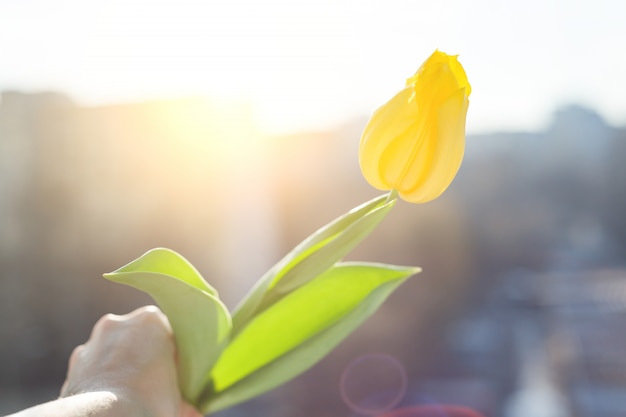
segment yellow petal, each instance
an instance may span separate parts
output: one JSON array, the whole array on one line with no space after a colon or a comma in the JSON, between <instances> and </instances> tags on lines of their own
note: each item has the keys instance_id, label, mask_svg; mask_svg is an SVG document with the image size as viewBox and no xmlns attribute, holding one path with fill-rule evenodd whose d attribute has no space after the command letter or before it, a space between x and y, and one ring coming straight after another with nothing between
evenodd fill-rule
<instances>
[{"instance_id":1,"label":"yellow petal","mask_svg":"<svg viewBox=\"0 0 626 417\"><path fill-rule=\"evenodd\" d=\"M411 165L412 170L407 173L403 180L403 187L398 189L401 197L407 201L415 203L425 203L438 197L446 190L456 175L462 162L465 148L465 127L466 115L469 103L463 88L446 100L438 110L435 139L429 141L427 149L420 153Z\"/></svg>"},{"instance_id":2,"label":"yellow petal","mask_svg":"<svg viewBox=\"0 0 626 417\"><path fill-rule=\"evenodd\" d=\"M381 157L392 141L412 130L417 119L417 108L413 100L413 91L410 87L400 92L373 114L365 129L361 139L359 153L359 162L363 175L372 186L378 189L387 190L394 187L385 177L385 170L389 165L382 162Z\"/></svg>"},{"instance_id":3,"label":"yellow petal","mask_svg":"<svg viewBox=\"0 0 626 417\"><path fill-rule=\"evenodd\" d=\"M437 198L449 185L458 171L463 158L465 142L465 122L471 88L464 70L456 56L451 56L436 50L407 82L406 88L375 112L363 133L359 150L359 161L364 177L373 187L384 190L396 189L402 198L410 202L421 203Z\"/></svg>"},{"instance_id":4,"label":"yellow petal","mask_svg":"<svg viewBox=\"0 0 626 417\"><path fill-rule=\"evenodd\" d=\"M469 83L465 72L456 55L448 55L440 51L436 50L422 65L413 76L408 79L406 83L407 86L415 86L420 78L428 78L428 80L422 80L426 86L441 76L441 71L449 72L453 80L453 84L457 87L454 90L465 88L468 98L471 93L471 87Z\"/></svg>"}]
</instances>

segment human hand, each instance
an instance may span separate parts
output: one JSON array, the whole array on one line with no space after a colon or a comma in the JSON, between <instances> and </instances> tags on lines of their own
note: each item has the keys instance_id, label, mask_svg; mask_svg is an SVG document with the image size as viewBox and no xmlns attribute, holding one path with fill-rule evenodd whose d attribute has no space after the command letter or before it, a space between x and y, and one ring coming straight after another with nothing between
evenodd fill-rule
<instances>
[{"instance_id":1,"label":"human hand","mask_svg":"<svg viewBox=\"0 0 626 417\"><path fill-rule=\"evenodd\" d=\"M166 317L156 306L146 306L122 316L109 314L102 317L95 325L88 341L75 349L70 358L67 378L61 390L61 398L89 392L109 391L117 397L128 411L128 415L137 415L155 417L202 417L201 413L182 400L177 381L175 347L172 331Z\"/></svg>"}]
</instances>

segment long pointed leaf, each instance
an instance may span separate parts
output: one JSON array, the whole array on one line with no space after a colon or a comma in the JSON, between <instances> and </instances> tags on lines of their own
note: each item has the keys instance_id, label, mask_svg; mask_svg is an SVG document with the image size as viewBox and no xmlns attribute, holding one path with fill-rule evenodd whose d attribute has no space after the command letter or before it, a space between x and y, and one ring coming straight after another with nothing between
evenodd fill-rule
<instances>
[{"instance_id":1,"label":"long pointed leaf","mask_svg":"<svg viewBox=\"0 0 626 417\"><path fill-rule=\"evenodd\" d=\"M316 363L377 309L391 292L412 274L419 272L419 268L362 263L337 264L321 276L291 293L258 315L228 346L213 369L212 374L215 392L211 398L203 399L205 411L216 411L243 401L277 386L296 376Z\"/></svg>"},{"instance_id":2,"label":"long pointed leaf","mask_svg":"<svg viewBox=\"0 0 626 417\"><path fill-rule=\"evenodd\" d=\"M230 316L226 308L218 298L216 293L184 258L171 250L159 248L152 250L129 264L111 273L103 275L109 280L129 285L150 294L167 316L172 326L176 340L179 364L179 379L183 396L191 403L197 405L198 398L209 383L210 371L221 352L228 337L232 325Z\"/></svg>"},{"instance_id":3,"label":"long pointed leaf","mask_svg":"<svg viewBox=\"0 0 626 417\"><path fill-rule=\"evenodd\" d=\"M265 274L256 284L244 299L237 307L233 315L233 335L238 334L252 317L291 291L316 277L341 259L373 230L386 215L396 202L396 199L387 200L388 195L382 195L354 209L323 227L311 235L297 246Z\"/></svg>"}]
</instances>

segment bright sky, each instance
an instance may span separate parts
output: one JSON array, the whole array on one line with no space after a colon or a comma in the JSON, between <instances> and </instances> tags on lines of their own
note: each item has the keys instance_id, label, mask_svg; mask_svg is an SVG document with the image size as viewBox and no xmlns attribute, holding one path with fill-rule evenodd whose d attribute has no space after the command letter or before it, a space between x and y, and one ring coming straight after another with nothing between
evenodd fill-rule
<instances>
[{"instance_id":1,"label":"bright sky","mask_svg":"<svg viewBox=\"0 0 626 417\"><path fill-rule=\"evenodd\" d=\"M414 0L169 0L0 0L0 89L59 90L68 93L81 103L95 104L195 94L251 100L258 110L258 120L262 127L274 133L307 128L326 128L355 115L368 114L391 97L435 48L460 56L473 87L468 124L469 133L497 129L537 129L546 125L554 108L573 101L591 106L614 124L626 125L626 90L621 83L626 73L626 2L611 0L531 0L519 1L471 0L426 1Z\"/></svg>"}]
</instances>

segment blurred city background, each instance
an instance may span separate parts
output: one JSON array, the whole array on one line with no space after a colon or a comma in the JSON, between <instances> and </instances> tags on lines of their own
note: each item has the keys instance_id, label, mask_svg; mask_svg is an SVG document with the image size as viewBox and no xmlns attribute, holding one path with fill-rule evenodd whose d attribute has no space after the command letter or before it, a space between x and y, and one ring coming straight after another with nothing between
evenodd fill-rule
<instances>
[{"instance_id":1,"label":"blurred city background","mask_svg":"<svg viewBox=\"0 0 626 417\"><path fill-rule=\"evenodd\" d=\"M366 415L347 398L352 391L374 389L386 371L407 378L396 394L396 407L430 404L464 405L491 417L617 417L626 413L626 100L621 83L626 65L621 49L626 37L624 6L610 2L539 2L451 1L432 6L418 1L260 2L215 2L203 10L200 2L91 2L30 0L17 4L0 3L0 360L0 415L55 398L62 383L70 351L86 340L95 321L104 313L126 313L152 300L137 291L101 278L155 246L171 247L189 259L232 308L256 279L298 242L334 218L380 193L365 183L357 165L358 140L371 112L389 98L435 48L460 55L474 89L470 101L466 158L452 186L439 200L423 205L399 203L379 227L347 259L418 265L425 271L408 281L376 314L319 364L283 387L218 415L229 417L248 415L324 417ZM385 358L382 365L364 367L368 358Z\"/></svg>"}]
</instances>

